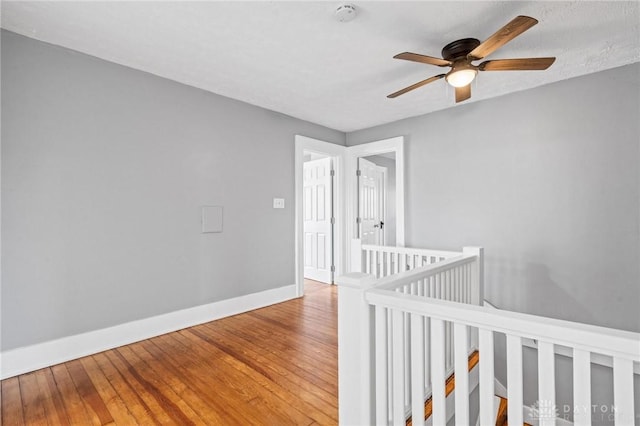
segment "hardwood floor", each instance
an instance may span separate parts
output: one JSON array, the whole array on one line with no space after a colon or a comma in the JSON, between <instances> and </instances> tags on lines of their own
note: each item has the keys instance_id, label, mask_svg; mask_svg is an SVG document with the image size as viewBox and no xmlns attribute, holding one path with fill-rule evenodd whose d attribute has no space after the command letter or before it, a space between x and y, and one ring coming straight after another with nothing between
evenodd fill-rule
<instances>
[{"instance_id":1,"label":"hardwood floor","mask_svg":"<svg viewBox=\"0 0 640 426\"><path fill-rule=\"evenodd\" d=\"M171 424L186 425L245 424L284 425L337 424L337 287L306 280L306 297L164 335L2 381L1 392L2 424L8 426L27 424L70 425L102 425Z\"/></svg>"}]
</instances>

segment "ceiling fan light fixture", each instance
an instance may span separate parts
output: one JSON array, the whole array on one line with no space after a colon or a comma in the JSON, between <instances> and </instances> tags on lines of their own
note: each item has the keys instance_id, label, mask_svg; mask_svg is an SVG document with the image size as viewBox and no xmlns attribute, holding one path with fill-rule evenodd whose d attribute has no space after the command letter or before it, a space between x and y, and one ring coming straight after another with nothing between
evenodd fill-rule
<instances>
[{"instance_id":1,"label":"ceiling fan light fixture","mask_svg":"<svg viewBox=\"0 0 640 426\"><path fill-rule=\"evenodd\" d=\"M446 45L442 50L442 58L435 57L409 52L404 52L394 56L395 58L442 67L452 67L448 73L442 73L431 77L388 95L387 98L394 98L413 90L440 79L445 78L448 84L455 88L455 97L456 103L463 102L471 97L471 84L479 71L508 71L545 70L553 64L556 58L550 57L507 59L487 60L476 66L471 62L483 59L539 22L534 18L520 15L513 19L483 42L473 38L467 38L456 40Z\"/></svg>"},{"instance_id":2,"label":"ceiling fan light fixture","mask_svg":"<svg viewBox=\"0 0 640 426\"><path fill-rule=\"evenodd\" d=\"M466 86L472 82L475 78L478 70L471 68L467 68L455 69L455 68L445 76L446 80L451 86L456 87L462 87Z\"/></svg>"}]
</instances>

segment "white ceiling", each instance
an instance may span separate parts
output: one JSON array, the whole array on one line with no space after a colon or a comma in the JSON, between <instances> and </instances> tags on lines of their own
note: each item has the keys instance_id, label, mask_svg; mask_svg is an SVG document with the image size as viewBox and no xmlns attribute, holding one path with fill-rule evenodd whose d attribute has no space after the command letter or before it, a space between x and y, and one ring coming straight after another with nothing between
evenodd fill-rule
<instances>
[{"instance_id":1,"label":"white ceiling","mask_svg":"<svg viewBox=\"0 0 640 426\"><path fill-rule=\"evenodd\" d=\"M387 94L441 72L442 68L392 59L395 54L408 51L439 57L442 47L449 42L464 37L486 38L517 15L530 15L541 22L491 55L489 59L516 57L557 56L555 64L547 71L481 73L473 87L472 102L577 76L640 61L640 15L638 2L584 2L427 1L421 2L388 1L384 2L352 1L359 13L356 19L348 23L338 23L332 13L341 2L94 2L54 2L2 1L2 28L58 45L342 131L351 131L455 106L453 91L444 81L439 81L392 100L386 98Z\"/></svg>"}]
</instances>

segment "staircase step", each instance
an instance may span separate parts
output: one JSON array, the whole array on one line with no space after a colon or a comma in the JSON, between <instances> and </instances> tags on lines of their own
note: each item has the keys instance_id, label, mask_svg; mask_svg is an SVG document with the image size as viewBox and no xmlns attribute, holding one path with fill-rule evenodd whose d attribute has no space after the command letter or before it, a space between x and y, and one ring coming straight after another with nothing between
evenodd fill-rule
<instances>
[{"instance_id":1,"label":"staircase step","mask_svg":"<svg viewBox=\"0 0 640 426\"><path fill-rule=\"evenodd\" d=\"M496 426L507 426L507 409L508 407L506 398L498 397L499 401L498 412L497 410L496 421Z\"/></svg>"},{"instance_id":2,"label":"staircase step","mask_svg":"<svg viewBox=\"0 0 640 426\"><path fill-rule=\"evenodd\" d=\"M454 391L455 387L455 373L449 376L446 381L445 386L445 395L448 396ZM478 364L479 360L479 352L476 350L469 356L468 361L468 371L470 371ZM430 396L425 402L425 421L432 415L432 400ZM412 426L412 420L410 416L406 422L406 426Z\"/></svg>"},{"instance_id":3,"label":"staircase step","mask_svg":"<svg viewBox=\"0 0 640 426\"><path fill-rule=\"evenodd\" d=\"M508 400L502 397L497 397L500 401L498 410L496 418L496 426L508 426L507 412L508 410ZM524 426L531 426L530 424L524 423Z\"/></svg>"}]
</instances>

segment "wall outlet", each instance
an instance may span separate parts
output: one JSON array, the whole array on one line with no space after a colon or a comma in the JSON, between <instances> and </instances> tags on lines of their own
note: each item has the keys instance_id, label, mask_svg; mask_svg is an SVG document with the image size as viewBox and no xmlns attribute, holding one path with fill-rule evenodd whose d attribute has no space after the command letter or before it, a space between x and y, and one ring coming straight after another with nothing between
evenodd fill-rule
<instances>
[{"instance_id":1,"label":"wall outlet","mask_svg":"<svg viewBox=\"0 0 640 426\"><path fill-rule=\"evenodd\" d=\"M285 200L282 198L274 198L273 201L273 208L276 209L283 209L285 206Z\"/></svg>"}]
</instances>

